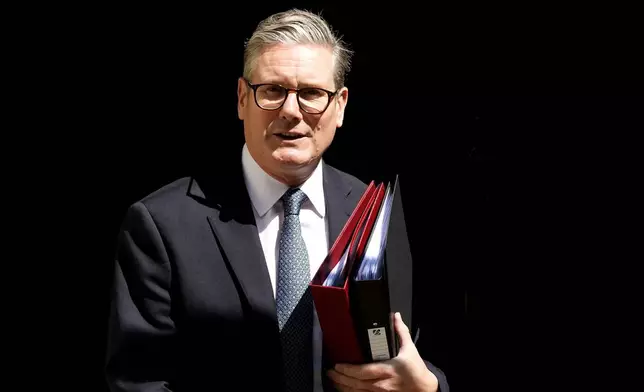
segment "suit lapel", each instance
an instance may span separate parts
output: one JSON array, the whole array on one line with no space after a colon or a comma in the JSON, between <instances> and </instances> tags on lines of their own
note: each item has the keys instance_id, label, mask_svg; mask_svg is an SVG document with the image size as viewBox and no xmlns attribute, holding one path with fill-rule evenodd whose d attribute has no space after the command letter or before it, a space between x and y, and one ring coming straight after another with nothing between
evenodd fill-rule
<instances>
[{"instance_id":1,"label":"suit lapel","mask_svg":"<svg viewBox=\"0 0 644 392\"><path fill-rule=\"evenodd\" d=\"M325 164L323 168L323 177L326 206L328 213L329 239L329 250L338 237L348 218L355 207L348 198L351 192L351 187L340 176L333 168Z\"/></svg>"},{"instance_id":2,"label":"suit lapel","mask_svg":"<svg viewBox=\"0 0 644 392\"><path fill-rule=\"evenodd\" d=\"M218 245L222 248L229 266L233 271L237 281L236 283L242 290L246 297L249 307L258 315L267 316L277 325L275 302L264 256L259 239L255 223L239 221L235 219L221 218L221 212L219 217L209 217L209 221L217 239Z\"/></svg>"},{"instance_id":3,"label":"suit lapel","mask_svg":"<svg viewBox=\"0 0 644 392\"><path fill-rule=\"evenodd\" d=\"M208 221L212 229L215 239L230 270L236 285L243 293L247 301L246 305L252 310L253 317L259 317L277 328L276 307L271 284L252 209L252 205L246 189L240 164L237 170L214 183L211 179L203 177L196 181L191 188L193 194L201 194L206 202L213 207L214 213L208 216Z\"/></svg>"}]
</instances>

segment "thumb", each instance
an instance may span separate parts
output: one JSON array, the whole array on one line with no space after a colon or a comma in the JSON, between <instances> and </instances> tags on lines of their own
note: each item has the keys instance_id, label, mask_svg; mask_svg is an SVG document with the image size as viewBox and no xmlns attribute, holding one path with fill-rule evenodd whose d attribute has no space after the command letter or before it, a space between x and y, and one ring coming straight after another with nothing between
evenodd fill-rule
<instances>
[{"instance_id":1,"label":"thumb","mask_svg":"<svg viewBox=\"0 0 644 392\"><path fill-rule=\"evenodd\" d=\"M413 341L409 331L409 329L403 321L401 316L399 312L395 312L394 327L399 337L400 341L401 349L406 346L413 345Z\"/></svg>"}]
</instances>

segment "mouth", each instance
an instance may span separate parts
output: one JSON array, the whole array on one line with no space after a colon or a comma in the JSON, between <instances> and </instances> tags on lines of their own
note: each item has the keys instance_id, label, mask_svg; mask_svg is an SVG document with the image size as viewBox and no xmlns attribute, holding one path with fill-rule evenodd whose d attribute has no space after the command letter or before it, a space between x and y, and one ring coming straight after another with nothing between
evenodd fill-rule
<instances>
[{"instance_id":1,"label":"mouth","mask_svg":"<svg viewBox=\"0 0 644 392\"><path fill-rule=\"evenodd\" d=\"M274 135L282 140L296 140L301 139L307 137L305 136L307 135L298 133L290 132L285 132L281 133L278 133L274 134Z\"/></svg>"}]
</instances>

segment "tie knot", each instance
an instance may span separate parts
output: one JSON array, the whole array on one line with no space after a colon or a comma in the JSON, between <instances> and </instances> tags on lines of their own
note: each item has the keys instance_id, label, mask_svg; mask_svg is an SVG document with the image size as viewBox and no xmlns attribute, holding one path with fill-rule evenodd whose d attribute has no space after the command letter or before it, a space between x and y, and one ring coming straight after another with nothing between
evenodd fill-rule
<instances>
[{"instance_id":1,"label":"tie knot","mask_svg":"<svg viewBox=\"0 0 644 392\"><path fill-rule=\"evenodd\" d=\"M281 199L283 203L284 209L284 213L287 215L298 215L302 204L307 198L306 194L298 188L291 188L285 192Z\"/></svg>"}]
</instances>

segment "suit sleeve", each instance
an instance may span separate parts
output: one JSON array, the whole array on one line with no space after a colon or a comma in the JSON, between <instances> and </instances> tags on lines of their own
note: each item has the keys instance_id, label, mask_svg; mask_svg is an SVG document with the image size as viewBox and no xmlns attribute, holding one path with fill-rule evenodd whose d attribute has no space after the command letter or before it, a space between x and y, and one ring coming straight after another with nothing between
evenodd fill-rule
<instances>
[{"instance_id":1,"label":"suit sleeve","mask_svg":"<svg viewBox=\"0 0 644 392\"><path fill-rule=\"evenodd\" d=\"M448 385L446 377L443 371L435 366L429 362L425 360L424 361L425 363L428 368L436 377L438 381L438 392L449 392L449 385Z\"/></svg>"},{"instance_id":2,"label":"suit sleeve","mask_svg":"<svg viewBox=\"0 0 644 392\"><path fill-rule=\"evenodd\" d=\"M445 373L439 368L427 360L423 359L427 367L436 377L438 381L438 392L449 392L449 385ZM414 340L414 344L417 344L419 338L420 332L420 328L417 328Z\"/></svg>"},{"instance_id":3,"label":"suit sleeve","mask_svg":"<svg viewBox=\"0 0 644 392\"><path fill-rule=\"evenodd\" d=\"M136 203L128 209L119 234L114 267L114 280L111 295L111 306L109 320L105 373L110 392L151 392L172 391L173 365L173 341L175 337L175 326L171 316L171 271L169 259L165 249L163 240L147 208L141 203Z\"/></svg>"}]
</instances>

